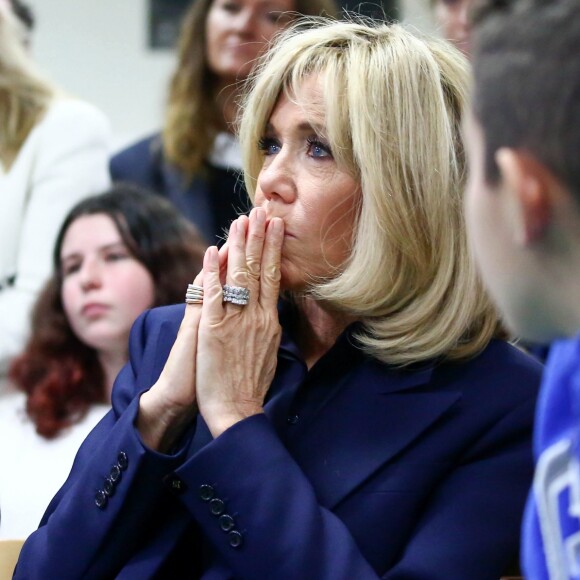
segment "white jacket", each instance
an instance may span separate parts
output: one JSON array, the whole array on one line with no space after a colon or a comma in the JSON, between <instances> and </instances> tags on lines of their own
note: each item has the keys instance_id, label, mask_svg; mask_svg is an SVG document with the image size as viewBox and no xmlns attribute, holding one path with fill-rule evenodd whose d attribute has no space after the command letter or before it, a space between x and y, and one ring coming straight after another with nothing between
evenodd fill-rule
<instances>
[{"instance_id":1,"label":"white jacket","mask_svg":"<svg viewBox=\"0 0 580 580\"><path fill-rule=\"evenodd\" d=\"M54 101L40 123L31 131L13 164L7 172L0 166L0 372L5 371L9 359L22 349L28 333L31 308L39 292L52 271L52 254L57 233L68 211L82 198L105 189L109 185L108 162L110 139L110 126L104 115L94 107L81 101L61 98Z\"/></svg>"}]
</instances>

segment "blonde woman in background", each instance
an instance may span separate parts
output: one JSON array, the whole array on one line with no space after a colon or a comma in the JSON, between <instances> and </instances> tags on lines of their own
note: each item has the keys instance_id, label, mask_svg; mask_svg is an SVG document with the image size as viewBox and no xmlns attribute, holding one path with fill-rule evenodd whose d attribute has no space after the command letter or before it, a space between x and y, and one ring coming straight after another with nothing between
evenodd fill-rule
<instances>
[{"instance_id":1,"label":"blonde woman in background","mask_svg":"<svg viewBox=\"0 0 580 580\"><path fill-rule=\"evenodd\" d=\"M226 249L208 248L191 304L153 310L136 322L130 341L131 359L113 388L113 412L85 439L70 477L50 505L40 528L25 543L14 578L182 577L212 579L342 580L388 578L431 580L499 578L518 554L519 523L532 471L531 432L540 365L503 340L497 317L480 283L468 251L462 215L465 164L460 128L469 79L466 59L446 42L418 39L399 25L332 23L284 35L259 69L244 109L240 132L247 186L256 208L232 223Z\"/></svg>"},{"instance_id":2,"label":"blonde woman in background","mask_svg":"<svg viewBox=\"0 0 580 580\"><path fill-rule=\"evenodd\" d=\"M82 198L108 186L107 161L109 142L109 125L104 116L92 106L65 96L37 72L23 44L23 31L6 2L0 6L0 149L0 370L5 370L8 360L22 349L28 328L31 307L41 287L51 273L51 252L60 226L69 209Z\"/></svg>"},{"instance_id":3,"label":"blonde woman in background","mask_svg":"<svg viewBox=\"0 0 580 580\"><path fill-rule=\"evenodd\" d=\"M195 0L184 18L178 46L178 63L170 84L163 131L138 142L113 157L110 166L113 180L131 182L148 188L171 200L198 228L208 242L222 241L232 220L248 209L249 203L241 175L241 157L234 129L241 82L247 78L256 60L264 51L273 37L299 15L338 15L338 10L334 0Z\"/></svg>"}]
</instances>

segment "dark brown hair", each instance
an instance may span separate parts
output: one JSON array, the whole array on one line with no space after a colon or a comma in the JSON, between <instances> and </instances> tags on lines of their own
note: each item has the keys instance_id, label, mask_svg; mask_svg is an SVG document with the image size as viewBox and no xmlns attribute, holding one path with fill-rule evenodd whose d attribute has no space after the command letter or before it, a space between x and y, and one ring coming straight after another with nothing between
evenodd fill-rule
<instances>
[{"instance_id":1,"label":"dark brown hair","mask_svg":"<svg viewBox=\"0 0 580 580\"><path fill-rule=\"evenodd\" d=\"M54 437L64 428L80 420L86 413L91 404L103 402L105 397L105 378L95 350L79 340L72 330L65 314L61 299L62 275L60 255L64 237L71 224L83 215L105 214L113 220L125 244L134 257L145 266L153 278L155 288L154 307L182 301L187 285L201 268L204 245L194 227L167 201L160 197L125 184L117 184L106 193L83 200L70 211L58 235L53 255L54 273L42 291L33 310L31 336L24 351L10 366L10 379L27 394L27 412L36 425L37 432L48 438Z\"/></svg>"}]
</instances>

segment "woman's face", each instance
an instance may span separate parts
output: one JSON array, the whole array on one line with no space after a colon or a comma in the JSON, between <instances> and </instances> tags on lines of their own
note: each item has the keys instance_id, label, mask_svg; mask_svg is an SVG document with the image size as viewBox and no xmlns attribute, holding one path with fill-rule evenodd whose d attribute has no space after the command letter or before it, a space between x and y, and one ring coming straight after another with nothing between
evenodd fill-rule
<instances>
[{"instance_id":1,"label":"woman's face","mask_svg":"<svg viewBox=\"0 0 580 580\"><path fill-rule=\"evenodd\" d=\"M281 283L283 289L302 290L315 278L326 279L335 276L351 252L354 226L360 191L358 182L335 162L326 138L324 111L325 107L318 76L313 75L303 83L296 98L290 99L283 94L275 106L259 146L264 156L263 166L258 177L255 199L255 205L264 207L268 217L281 217L285 224L285 237L282 250Z\"/></svg>"},{"instance_id":2,"label":"woman's face","mask_svg":"<svg viewBox=\"0 0 580 580\"><path fill-rule=\"evenodd\" d=\"M260 56L273 36L290 22L290 16L282 14L295 10L295 0L213 0L208 13L206 23L206 52L209 69L222 80L230 82L247 77L251 70L255 59Z\"/></svg>"},{"instance_id":3,"label":"woman's face","mask_svg":"<svg viewBox=\"0 0 580 580\"><path fill-rule=\"evenodd\" d=\"M130 328L138 315L154 303L154 282L148 270L132 256L122 239L113 220L104 213L78 217L69 227L64 237L60 255L63 278L61 297L66 316L73 331L81 341L99 352L126 352Z\"/></svg>"},{"instance_id":4,"label":"woman's face","mask_svg":"<svg viewBox=\"0 0 580 580\"><path fill-rule=\"evenodd\" d=\"M444 37L450 41L458 48L469 56L471 48L470 44L471 34L471 28L469 18L469 13L473 4L473 0L435 0L435 16L438 24Z\"/></svg>"}]
</instances>

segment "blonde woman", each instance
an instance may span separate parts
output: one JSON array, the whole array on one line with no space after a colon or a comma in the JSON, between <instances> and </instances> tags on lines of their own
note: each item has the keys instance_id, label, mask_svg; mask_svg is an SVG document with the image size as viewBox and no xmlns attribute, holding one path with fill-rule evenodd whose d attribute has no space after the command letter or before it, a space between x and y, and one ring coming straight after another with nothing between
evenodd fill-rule
<instances>
[{"instance_id":1,"label":"blonde woman","mask_svg":"<svg viewBox=\"0 0 580 580\"><path fill-rule=\"evenodd\" d=\"M6 4L0 4L0 145L0 370L4 370L10 357L22 350L28 326L30 309L41 287L51 273L51 253L58 230L69 209L80 199L103 188L108 184L107 161L109 138L109 125L101 113L88 104L65 97L36 71L25 49L20 25Z\"/></svg>"},{"instance_id":2,"label":"blonde woman","mask_svg":"<svg viewBox=\"0 0 580 580\"><path fill-rule=\"evenodd\" d=\"M530 436L540 365L497 337L499 324L469 259L461 214L465 167L460 128L468 77L464 56L443 41L418 39L398 25L337 23L285 35L257 72L240 125L247 184L256 208L232 223L226 249L208 248L202 272L188 291L187 305L151 311L137 322L131 338L132 362L119 376L113 391L114 410L83 443L73 472L48 509L41 526L25 544L15 577L122 577L135 578L178 574L194 578L359 579L389 578L486 580L499 577L517 556L519 522L532 469ZM73 549L74 563L63 556Z\"/></svg>"},{"instance_id":3,"label":"blonde woman","mask_svg":"<svg viewBox=\"0 0 580 580\"><path fill-rule=\"evenodd\" d=\"M240 174L241 164L239 145L233 133L241 82L248 76L256 59L262 54L273 37L299 15L336 15L338 11L335 0L195 0L185 16L179 40L177 66L170 84L164 127L161 133L146 138L115 155L110 163L112 180L133 182L151 189L168 198L194 223L209 242L222 241L232 220L248 209L249 203Z\"/></svg>"}]
</instances>

